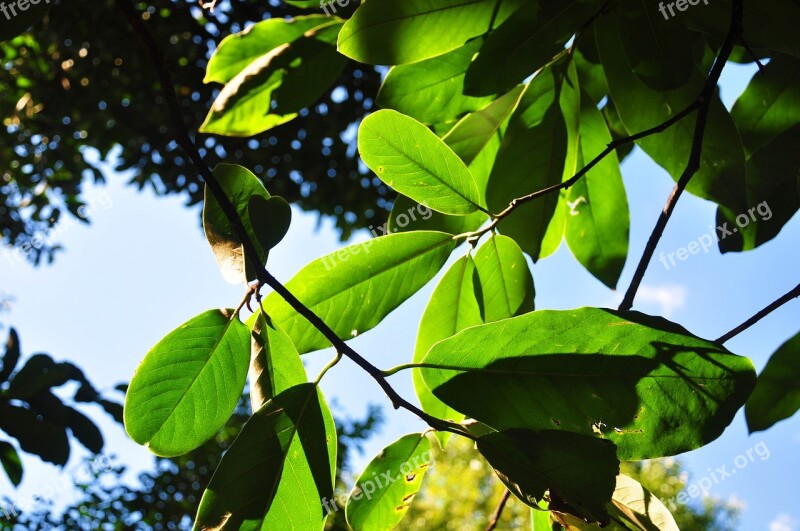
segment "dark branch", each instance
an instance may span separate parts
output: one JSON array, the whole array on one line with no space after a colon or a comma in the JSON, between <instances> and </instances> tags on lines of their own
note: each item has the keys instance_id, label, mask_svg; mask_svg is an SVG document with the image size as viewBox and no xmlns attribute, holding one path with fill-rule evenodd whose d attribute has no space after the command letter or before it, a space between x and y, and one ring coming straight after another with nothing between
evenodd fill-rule
<instances>
[{"instance_id":1,"label":"dark branch","mask_svg":"<svg viewBox=\"0 0 800 531\"><path fill-rule=\"evenodd\" d=\"M283 298L296 311L304 317L335 347L338 352L352 360L375 380L389 398L395 409L401 408L413 413L433 428L442 431L448 431L470 438L475 436L456 425L434 417L426 413L400 396L388 382L379 368L373 365L349 346L310 309L301 302L265 268L253 243L250 239L236 210L203 158L196 146L184 121L179 102L174 90L174 84L162 51L128 0L117 0L118 5L131 26L143 43L157 71L176 136L175 141L189 156L193 164L216 199L237 236L242 242L246 258L252 263L260 284L269 286Z\"/></svg>"},{"instance_id":2,"label":"dark branch","mask_svg":"<svg viewBox=\"0 0 800 531\"><path fill-rule=\"evenodd\" d=\"M741 324L717 339L716 342L722 344L728 341L737 335L746 330L753 325L772 312L788 302L800 296L800 283L796 287L773 302L761 310L753 316Z\"/></svg>"},{"instance_id":3,"label":"dark branch","mask_svg":"<svg viewBox=\"0 0 800 531\"><path fill-rule=\"evenodd\" d=\"M694 175L700 168L704 135L712 102L715 96L715 91L723 69L729 58L735 43L742 34L743 16L743 0L734 0L732 4L731 26L706 82L697 100L700 106L695 127L689 160L683 173L673 189L649 239L629 287L618 310L625 311L631 309L635 296L666 226L674 210L681 195Z\"/></svg>"},{"instance_id":4,"label":"dark branch","mask_svg":"<svg viewBox=\"0 0 800 531\"><path fill-rule=\"evenodd\" d=\"M501 515L508 501L510 496L510 492L508 489L504 489L503 495L501 497L496 508L490 517L488 524L485 531L491 531L495 529L499 521Z\"/></svg>"}]
</instances>

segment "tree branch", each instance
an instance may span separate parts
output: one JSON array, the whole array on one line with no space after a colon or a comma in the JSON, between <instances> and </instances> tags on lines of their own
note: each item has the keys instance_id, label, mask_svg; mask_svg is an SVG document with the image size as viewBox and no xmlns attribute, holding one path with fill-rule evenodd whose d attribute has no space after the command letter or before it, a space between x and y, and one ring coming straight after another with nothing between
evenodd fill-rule
<instances>
[{"instance_id":1,"label":"tree branch","mask_svg":"<svg viewBox=\"0 0 800 531\"><path fill-rule=\"evenodd\" d=\"M503 495L501 497L496 508L490 517L488 524L485 531L493 531L496 527L499 521L501 515L508 501L510 496L510 492L508 489L504 489Z\"/></svg>"},{"instance_id":2,"label":"tree branch","mask_svg":"<svg viewBox=\"0 0 800 531\"><path fill-rule=\"evenodd\" d=\"M143 23L140 16L128 0L116 0L117 4L142 42L158 74L164 96L175 131L175 141L187 154L202 178L218 202L236 235L242 242L245 255L253 266L260 284L269 286L283 298L291 307L310 322L336 349L339 353L349 358L370 375L378 384L391 401L395 409L404 409L416 415L434 429L452 432L473 439L474 435L464 430L456 424L431 416L403 398L388 382L379 368L373 365L338 337L334 331L324 323L322 319L300 301L265 268L253 243L250 239L236 210L203 158L195 144L184 121L179 102L175 93L173 80L161 49Z\"/></svg>"},{"instance_id":3,"label":"tree branch","mask_svg":"<svg viewBox=\"0 0 800 531\"><path fill-rule=\"evenodd\" d=\"M723 344L750 327L772 312L788 302L800 296L800 283L796 287L773 302L748 319L744 322L725 334L719 337L715 342Z\"/></svg>"},{"instance_id":4,"label":"tree branch","mask_svg":"<svg viewBox=\"0 0 800 531\"><path fill-rule=\"evenodd\" d=\"M729 58L736 42L742 34L743 22L743 0L733 0L732 5L731 26L706 82L697 100L700 106L694 132L689 160L683 173L673 189L649 239L629 287L618 310L625 311L631 309L635 296L665 228L674 210L681 195L694 175L700 168L702 149L705 131L711 106L715 96L715 91L723 69Z\"/></svg>"}]
</instances>

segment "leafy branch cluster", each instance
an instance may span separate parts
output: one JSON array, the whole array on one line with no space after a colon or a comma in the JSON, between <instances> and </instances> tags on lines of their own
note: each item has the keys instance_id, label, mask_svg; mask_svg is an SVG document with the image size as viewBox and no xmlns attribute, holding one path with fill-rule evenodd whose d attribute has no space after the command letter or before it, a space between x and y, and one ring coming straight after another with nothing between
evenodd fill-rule
<instances>
[{"instance_id":1,"label":"leafy branch cluster","mask_svg":"<svg viewBox=\"0 0 800 531\"><path fill-rule=\"evenodd\" d=\"M758 380L751 361L728 351L722 343L798 294L798 287L716 341L702 339L666 319L631 311L635 296L666 225L684 190L718 204L718 219L730 219L765 200L777 213L719 245L723 252L749 251L774 238L800 206L796 181L800 160L784 148L799 139L798 88L785 82L800 77L800 43L788 20L800 13L795 2L781 0L767 12L741 0L721 1L668 22L642 1L407 0L363 3L348 20L317 14L288 19L269 19L222 41L207 66L207 81L223 84L199 132L235 136L256 135L290 121L315 102L338 77L348 58L371 65L391 65L376 99L381 109L361 121L356 138L361 161L398 194L385 236L348 247L346 262L323 257L309 264L284 286L264 266L291 223L288 202L271 194L250 170L234 164L209 165L186 125L164 53L129 0L115 0L156 65L174 139L205 182L204 230L226 280L249 286L237 308L205 311L171 332L146 355L127 389L124 417L129 436L161 456L177 456L197 448L225 426L249 380L252 414L219 464L199 504L194 528L323 529L327 516L325 501L333 497L337 466L336 427L318 383L343 357L355 362L375 380L393 404L425 420L430 430L401 437L370 463L346 502L347 523L355 530L391 529L402 521L422 483L433 456L455 435L472 440L510 493L533 509L535 528L589 529L599 524L631 529L678 529L667 508L630 477L620 473L621 463L678 454L708 444L719 436L744 404L751 430L764 429L799 409L782 371L797 371L797 336L778 350ZM578 261L604 284L615 288L627 257L629 216L619 165L635 142L676 180L619 309L534 310L535 289L525 254L535 261L551 255L565 239ZM443 275L424 312L411 363L383 371L346 342L371 329L442 270L454 250L466 241L468 249ZM730 112L721 104L716 87L727 61L758 61L761 68ZM300 355L333 346L338 355L314 380L307 377ZM388 378L411 369L419 406L396 393ZM399 215L418 203L436 211L432 218L399 224ZM367 497L358 486L382 473L392 476ZM319 8L310 0L286 0L291 6ZM241 312L255 299L256 311L243 323Z\"/></svg>"}]
</instances>

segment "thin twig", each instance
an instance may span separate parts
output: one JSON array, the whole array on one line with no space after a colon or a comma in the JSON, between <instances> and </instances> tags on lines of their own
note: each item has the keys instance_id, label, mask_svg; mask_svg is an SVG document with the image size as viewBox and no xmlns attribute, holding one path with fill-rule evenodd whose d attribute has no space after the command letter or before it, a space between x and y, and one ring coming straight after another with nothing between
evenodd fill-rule
<instances>
[{"instance_id":1,"label":"thin twig","mask_svg":"<svg viewBox=\"0 0 800 531\"><path fill-rule=\"evenodd\" d=\"M743 38L741 38L740 41L742 45L757 65L759 70L759 71L763 72L765 68L761 62L758 57Z\"/></svg>"},{"instance_id":2,"label":"thin twig","mask_svg":"<svg viewBox=\"0 0 800 531\"><path fill-rule=\"evenodd\" d=\"M436 430L452 432L472 439L476 437L458 425L429 415L402 397L388 382L379 368L373 365L338 337L334 331L318 316L300 301L265 268L237 212L201 155L194 142L184 121L179 102L175 93L173 81L161 49L143 23L139 15L127 0L117 0L117 4L143 43L159 76L162 90L175 130L175 141L187 154L207 186L218 202L236 235L242 243L246 257L253 265L259 283L267 285L277 293L296 311L305 318L335 347L338 352L352 360L375 380L390 400L395 409L404 409L414 414Z\"/></svg>"},{"instance_id":3,"label":"thin twig","mask_svg":"<svg viewBox=\"0 0 800 531\"><path fill-rule=\"evenodd\" d=\"M730 331L718 338L715 342L722 344L726 342L747 329L778 308L790 301L800 296L800 283L796 287L767 306L750 318Z\"/></svg>"},{"instance_id":4,"label":"thin twig","mask_svg":"<svg viewBox=\"0 0 800 531\"><path fill-rule=\"evenodd\" d=\"M489 225L477 231L466 233L456 236L456 238L465 238L468 242L478 239L486 233L495 228L500 221L509 215L520 206L550 193L571 187L587 174L595 166L611 153L623 146L664 131L677 123L700 107L701 103L698 99L671 118L658 125L627 137L614 140L608 144L606 148L591 161L570 178L562 182L521 197L513 199L503 211L495 215Z\"/></svg>"},{"instance_id":5,"label":"thin twig","mask_svg":"<svg viewBox=\"0 0 800 531\"><path fill-rule=\"evenodd\" d=\"M631 309L635 296L666 226L674 210L681 195L694 175L700 168L703 143L705 131L716 88L723 69L729 58L735 43L742 33L743 15L743 0L734 0L732 10L730 29L722 46L705 84L697 100L700 104L688 163L682 175L673 189L649 239L629 287L618 310L625 311Z\"/></svg>"},{"instance_id":6,"label":"thin twig","mask_svg":"<svg viewBox=\"0 0 800 531\"><path fill-rule=\"evenodd\" d=\"M503 494L490 518L487 526L485 531L493 531L496 527L499 521L501 515L508 501L510 496L510 491L505 488Z\"/></svg>"}]
</instances>

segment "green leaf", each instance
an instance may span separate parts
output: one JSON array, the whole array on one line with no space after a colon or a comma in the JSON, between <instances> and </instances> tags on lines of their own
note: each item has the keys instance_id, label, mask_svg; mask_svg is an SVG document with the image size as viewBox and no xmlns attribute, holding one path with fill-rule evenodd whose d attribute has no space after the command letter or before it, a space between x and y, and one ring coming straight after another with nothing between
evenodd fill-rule
<instances>
[{"instance_id":1,"label":"green leaf","mask_svg":"<svg viewBox=\"0 0 800 531\"><path fill-rule=\"evenodd\" d=\"M576 67L581 89L587 93L595 103L599 105L608 94L608 87L603 66L600 61L596 56L597 52L594 40L594 32L593 27L583 32L576 48L573 53L573 61Z\"/></svg>"},{"instance_id":2,"label":"green leaf","mask_svg":"<svg viewBox=\"0 0 800 531\"><path fill-rule=\"evenodd\" d=\"M194 526L194 530L215 529L284 529L322 530L327 516L322 507L333 495L337 445L336 430L333 418L322 395L313 384L302 384L284 391L257 411L244 426L241 432L223 457L202 498Z\"/></svg>"},{"instance_id":3,"label":"green leaf","mask_svg":"<svg viewBox=\"0 0 800 531\"><path fill-rule=\"evenodd\" d=\"M616 287L627 257L630 219L627 198L616 154L612 152L567 191L566 200L568 211L566 218L566 240L574 255L585 268L611 289ZM583 167L603 151L612 139L602 115L588 95L584 93L581 100L580 153L578 166Z\"/></svg>"},{"instance_id":4,"label":"green leaf","mask_svg":"<svg viewBox=\"0 0 800 531\"><path fill-rule=\"evenodd\" d=\"M470 417L499 430L512 428L559 429L607 438L617 444L619 459L630 460L672 455L696 448L717 438L752 391L756 379L749 359L736 356L717 344L697 338L679 326L664 319L635 312L622 313L593 307L566 311L538 311L510 319L470 328L433 346L423 362L440 368L421 368L423 380L440 400Z\"/></svg>"},{"instance_id":5,"label":"green leaf","mask_svg":"<svg viewBox=\"0 0 800 531\"><path fill-rule=\"evenodd\" d=\"M506 130L511 113L515 110L521 96L525 89L525 85L519 85L479 111L471 113L458 122L442 139L459 157L468 166L476 181L479 191L479 197L484 197L490 173Z\"/></svg>"},{"instance_id":6,"label":"green leaf","mask_svg":"<svg viewBox=\"0 0 800 531\"><path fill-rule=\"evenodd\" d=\"M39 456L43 460L61 466L65 465L69 459L70 449L68 436L65 427L57 424L39 415L34 411L5 402L0 402L0 430L17 440L22 451Z\"/></svg>"},{"instance_id":7,"label":"green leaf","mask_svg":"<svg viewBox=\"0 0 800 531\"><path fill-rule=\"evenodd\" d=\"M522 95L518 106L511 118L490 176L487 191L487 203L491 212L502 212L512 200L561 182L567 154L567 128L558 104L557 92L560 86L553 68L547 68L531 81ZM540 259L542 242L558 203L558 194L552 194L520 206L502 221L498 227L501 232L511 237L535 260Z\"/></svg>"},{"instance_id":8,"label":"green leaf","mask_svg":"<svg viewBox=\"0 0 800 531\"><path fill-rule=\"evenodd\" d=\"M0 441L0 461L11 483L16 487L21 483L23 472L23 467L18 454L14 446L8 442L4 441Z\"/></svg>"},{"instance_id":9,"label":"green leaf","mask_svg":"<svg viewBox=\"0 0 800 531\"><path fill-rule=\"evenodd\" d=\"M282 392L296 385L304 383L308 380L305 368L295 347L288 335L275 325L270 317L258 310L254 316L252 335L252 357L249 374L251 405L253 411L260 409L262 405Z\"/></svg>"},{"instance_id":10,"label":"green leaf","mask_svg":"<svg viewBox=\"0 0 800 531\"><path fill-rule=\"evenodd\" d=\"M530 511L531 517L531 523L532 531L554 531L550 521L551 512L542 506L546 507L547 503L543 501L539 501L539 509L531 507Z\"/></svg>"},{"instance_id":11,"label":"green leaf","mask_svg":"<svg viewBox=\"0 0 800 531\"><path fill-rule=\"evenodd\" d=\"M722 252L738 252L751 250L773 239L797 212L800 207L800 190L797 186L797 177L800 173L800 151L796 149L800 142L800 125L795 125L757 149L747 157L748 186L747 193L748 206L746 210L734 211L719 206L717 213L717 227L727 222L730 229L734 232L719 240L719 247Z\"/></svg>"},{"instance_id":12,"label":"green leaf","mask_svg":"<svg viewBox=\"0 0 800 531\"><path fill-rule=\"evenodd\" d=\"M740 133L746 152L752 153L773 139L800 122L800 60L778 55L770 60L764 69L757 72L731 110L731 115Z\"/></svg>"},{"instance_id":13,"label":"green leaf","mask_svg":"<svg viewBox=\"0 0 800 531\"><path fill-rule=\"evenodd\" d=\"M630 528L645 531L680 531L673 516L660 500L645 488L637 481L625 475L621 474L616 477L616 485L609 509L612 515L628 524Z\"/></svg>"},{"instance_id":14,"label":"green leaf","mask_svg":"<svg viewBox=\"0 0 800 531\"><path fill-rule=\"evenodd\" d=\"M397 65L417 62L446 53L462 46L469 40L483 34L502 23L525 0L406 0L402 1L363 3L341 30L338 42L339 51L350 58L369 64Z\"/></svg>"},{"instance_id":15,"label":"green leaf","mask_svg":"<svg viewBox=\"0 0 800 531\"><path fill-rule=\"evenodd\" d=\"M223 427L233 412L245 386L250 350L248 330L232 309L208 311L188 321L167 335L148 352L133 377L126 395L124 414L126 432L133 440L148 447L155 454L168 457L180 455L200 446Z\"/></svg>"},{"instance_id":16,"label":"green leaf","mask_svg":"<svg viewBox=\"0 0 800 531\"><path fill-rule=\"evenodd\" d=\"M256 276L254 268L250 261L246 260L242 243L216 198L206 186L203 214L203 224L207 240L211 246L220 269L226 281L235 284L255 280ZM239 216L251 242L255 245L257 251L262 258L260 267L266 262L268 250L263 248L260 242L264 240L270 241L270 235L283 229L260 226L264 219L263 212L257 212L258 232L251 223L250 206L253 196L259 196L265 201L270 201L270 195L255 175L244 167L232 164L218 164L213 171L214 175ZM268 202L266 208L272 206Z\"/></svg>"},{"instance_id":17,"label":"green leaf","mask_svg":"<svg viewBox=\"0 0 800 531\"><path fill-rule=\"evenodd\" d=\"M464 216L456 216L444 214L435 211L399 193L394 202L386 227L371 228L375 236L381 236L381 232L391 233L427 230L436 231L457 235L477 230L487 219L486 214L480 211Z\"/></svg>"},{"instance_id":18,"label":"green leaf","mask_svg":"<svg viewBox=\"0 0 800 531\"><path fill-rule=\"evenodd\" d=\"M480 436L477 443L478 449L492 466L505 485L520 499L529 505L538 507L538 503L549 490L552 508L556 509L556 499L559 506L568 506L572 513L589 520L605 523L609 521L605 508L612 495L619 466L615 453L615 446L609 441L562 431L548 430L538 432L524 429L512 429Z\"/></svg>"},{"instance_id":19,"label":"green leaf","mask_svg":"<svg viewBox=\"0 0 800 531\"><path fill-rule=\"evenodd\" d=\"M289 204L283 197L275 196L265 199L260 195L252 195L248 203L248 217L257 243L267 252L276 246L284 237L288 231L291 223L292 212Z\"/></svg>"},{"instance_id":20,"label":"green leaf","mask_svg":"<svg viewBox=\"0 0 800 531\"><path fill-rule=\"evenodd\" d=\"M316 313L342 339L349 339L378 325L383 318L432 279L444 265L455 244L452 235L433 231L419 231L393 234L350 246L308 264L285 285L304 305ZM289 336L301 354L329 347L329 342L313 327L276 293L272 293L264 301L264 309Z\"/></svg>"},{"instance_id":21,"label":"green leaf","mask_svg":"<svg viewBox=\"0 0 800 531\"><path fill-rule=\"evenodd\" d=\"M668 91L656 91L649 88L634 75L626 58L616 19L606 16L597 21L595 28L598 49L602 59L612 98L628 133L637 133L659 125L693 103L700 93L706 78L699 68L695 68L689 82L677 89ZM746 179L744 153L738 133L732 119L716 94L710 107L699 170L690 181L687 190L698 197L711 200L739 213L746 203ZM663 132L643 139L637 142L650 157L669 172L675 180L679 179L688 163L697 115L693 113Z\"/></svg>"},{"instance_id":22,"label":"green leaf","mask_svg":"<svg viewBox=\"0 0 800 531\"><path fill-rule=\"evenodd\" d=\"M620 35L628 62L636 76L650 88L657 91L664 91L678 88L689 82L695 68L693 58L693 49L695 42L703 40L696 33L690 32L682 22L666 18L666 10L659 12L652 2L644 0L626 0L621 2L618 11L618 19Z\"/></svg>"},{"instance_id":23,"label":"green leaf","mask_svg":"<svg viewBox=\"0 0 800 531\"><path fill-rule=\"evenodd\" d=\"M483 321L489 323L533 311L535 291L532 277L526 260L519 246L510 238L501 235L491 236L479 249L475 257L476 270L480 280L480 309Z\"/></svg>"},{"instance_id":24,"label":"green leaf","mask_svg":"<svg viewBox=\"0 0 800 531\"><path fill-rule=\"evenodd\" d=\"M226 84L253 62L266 53L281 46L295 41L300 38L308 31L320 26L329 24L331 19L323 15L299 16L291 19L273 18L261 21L238 33L225 37L220 43L209 61L204 83L216 82ZM317 7L320 2L313 2Z\"/></svg>"},{"instance_id":25,"label":"green leaf","mask_svg":"<svg viewBox=\"0 0 800 531\"><path fill-rule=\"evenodd\" d=\"M473 177L467 167L447 145L426 127L412 118L391 110L381 110L365 118L359 129L358 145L361 156L367 166L375 172L381 180L399 192L430 208L446 214L465 215L482 209L477 186Z\"/></svg>"},{"instance_id":26,"label":"green leaf","mask_svg":"<svg viewBox=\"0 0 800 531\"><path fill-rule=\"evenodd\" d=\"M601 111L606 122L606 124L612 136L613 140L617 140L629 137L628 132L623 125L613 100L609 100ZM631 153L635 145L634 143L628 143L615 150L620 163Z\"/></svg>"},{"instance_id":27,"label":"green leaf","mask_svg":"<svg viewBox=\"0 0 800 531\"><path fill-rule=\"evenodd\" d=\"M500 26L491 33L467 72L465 84L467 95L490 95L507 90L512 86L523 81L551 60L559 52L563 50L566 43L589 18L598 7L598 2L582 0L542 0L524 4Z\"/></svg>"},{"instance_id":28,"label":"green leaf","mask_svg":"<svg viewBox=\"0 0 800 531\"><path fill-rule=\"evenodd\" d=\"M770 0L770 2L744 2L744 31L741 40L753 49L768 49L792 55L796 58L800 58L800 38L795 21L800 19L800 6L792 0ZM731 0L714 0L698 9L690 9L680 16L689 27L712 36L720 42L727 34L730 26L731 12Z\"/></svg>"},{"instance_id":29,"label":"green leaf","mask_svg":"<svg viewBox=\"0 0 800 531\"><path fill-rule=\"evenodd\" d=\"M426 472L432 462L431 447L428 437L420 433L413 433L402 437L384 449L372 460L358 479L347 501L346 510L347 523L354 529L360 531L383 531L393 529L403 519L420 487Z\"/></svg>"},{"instance_id":30,"label":"green leaf","mask_svg":"<svg viewBox=\"0 0 800 531\"><path fill-rule=\"evenodd\" d=\"M786 342L772 355L758 378L755 389L746 404L745 413L748 426L750 433L768 429L776 423L792 416L800 409L800 333Z\"/></svg>"},{"instance_id":31,"label":"green leaf","mask_svg":"<svg viewBox=\"0 0 800 531\"><path fill-rule=\"evenodd\" d=\"M228 136L245 137L261 133L294 118L300 110L312 104L324 93L340 74L346 62L345 58L336 52L334 42L343 23L337 19L308 31L293 41L266 51L251 62L226 84L217 97L200 129L201 132Z\"/></svg>"},{"instance_id":32,"label":"green leaf","mask_svg":"<svg viewBox=\"0 0 800 531\"><path fill-rule=\"evenodd\" d=\"M454 263L442 278L434 290L422 316L413 357L413 363L420 363L432 345L468 327L484 323L476 295L479 286L474 261L470 255L466 255ZM418 369L414 369L411 374L415 390L423 411L438 418L461 422L465 416L446 405L433 395L424 382ZM451 435L445 432L437 432L437 437L443 447Z\"/></svg>"},{"instance_id":33,"label":"green leaf","mask_svg":"<svg viewBox=\"0 0 800 531\"><path fill-rule=\"evenodd\" d=\"M26 9L22 10L22 3L13 2L6 4L2 4L2 17L0 17L0 43L7 41L23 33L45 16L54 5L50 0L37 0L24 3Z\"/></svg>"},{"instance_id":34,"label":"green leaf","mask_svg":"<svg viewBox=\"0 0 800 531\"><path fill-rule=\"evenodd\" d=\"M459 117L466 113L480 109L493 101L493 96L478 98L464 95L464 77L473 57L480 48L482 40L476 39L459 48L445 54L415 63L393 67L385 78L377 97L377 104L384 108L393 109L416 119L425 124L444 123Z\"/></svg>"},{"instance_id":35,"label":"green leaf","mask_svg":"<svg viewBox=\"0 0 800 531\"><path fill-rule=\"evenodd\" d=\"M286 4L305 9L320 8L321 5L326 2L321 3L320 0L284 0Z\"/></svg>"},{"instance_id":36,"label":"green leaf","mask_svg":"<svg viewBox=\"0 0 800 531\"><path fill-rule=\"evenodd\" d=\"M0 370L0 384L5 383L16 367L21 355L19 337L15 329L11 328L9 331L9 335L5 347L5 353L2 359L2 370Z\"/></svg>"},{"instance_id":37,"label":"green leaf","mask_svg":"<svg viewBox=\"0 0 800 531\"><path fill-rule=\"evenodd\" d=\"M747 209L739 211L719 207L716 224L721 225L726 222L732 227L736 227L736 233L718 241L721 252L738 252L751 250L774 238L800 208L800 198L795 185L796 177L800 171L800 154L796 148L800 140L800 91L797 86L800 81L800 61L790 57L775 56L763 70L756 73L745 91L736 102L731 113L742 137L747 155Z\"/></svg>"}]
</instances>

